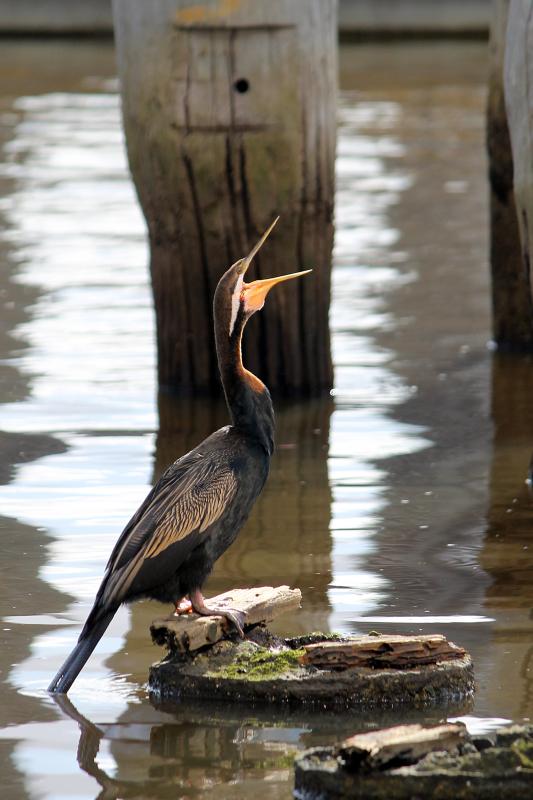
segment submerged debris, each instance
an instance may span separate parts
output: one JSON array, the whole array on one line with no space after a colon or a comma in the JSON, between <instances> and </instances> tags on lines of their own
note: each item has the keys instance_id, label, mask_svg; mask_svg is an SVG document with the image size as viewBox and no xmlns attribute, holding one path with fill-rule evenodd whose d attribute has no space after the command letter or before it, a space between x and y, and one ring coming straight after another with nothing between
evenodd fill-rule
<instances>
[{"instance_id":1,"label":"submerged debris","mask_svg":"<svg viewBox=\"0 0 533 800\"><path fill-rule=\"evenodd\" d=\"M311 749L297 756L295 763L295 795L302 800L309 798L316 800L390 800L410 800L414 798L437 797L441 800L499 800L503 797L524 800L533 796L533 725L502 728L490 736L479 737L469 736L463 723L450 723L434 726L406 725L356 735L336 746Z\"/></svg>"}]
</instances>

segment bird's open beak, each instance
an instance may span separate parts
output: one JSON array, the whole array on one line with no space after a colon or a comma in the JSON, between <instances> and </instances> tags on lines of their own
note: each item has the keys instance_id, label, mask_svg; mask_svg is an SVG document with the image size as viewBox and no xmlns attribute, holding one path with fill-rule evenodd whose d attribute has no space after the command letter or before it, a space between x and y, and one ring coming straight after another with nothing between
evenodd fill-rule
<instances>
[{"instance_id":1,"label":"bird's open beak","mask_svg":"<svg viewBox=\"0 0 533 800\"><path fill-rule=\"evenodd\" d=\"M264 243L275 226L279 219L279 215L272 223L262 236L261 238L246 257L242 259L237 270L238 274L245 274L252 260Z\"/></svg>"},{"instance_id":2,"label":"bird's open beak","mask_svg":"<svg viewBox=\"0 0 533 800\"><path fill-rule=\"evenodd\" d=\"M259 310L263 307L266 296L272 287L279 283L308 274L313 270L306 270L295 273L288 274L273 278L258 280L249 284L243 283L242 296L244 300L244 304L246 312L254 312Z\"/></svg>"},{"instance_id":3,"label":"bird's open beak","mask_svg":"<svg viewBox=\"0 0 533 800\"><path fill-rule=\"evenodd\" d=\"M268 279L257 280L248 284L243 282L242 289L242 297L246 311L252 313L262 308L264 304L266 296L272 287L281 282L302 276L313 270L305 270L299 272ZM247 257L242 260L238 270L239 274L245 274L252 260L262 246L276 224L279 218L278 216L269 227Z\"/></svg>"}]
</instances>

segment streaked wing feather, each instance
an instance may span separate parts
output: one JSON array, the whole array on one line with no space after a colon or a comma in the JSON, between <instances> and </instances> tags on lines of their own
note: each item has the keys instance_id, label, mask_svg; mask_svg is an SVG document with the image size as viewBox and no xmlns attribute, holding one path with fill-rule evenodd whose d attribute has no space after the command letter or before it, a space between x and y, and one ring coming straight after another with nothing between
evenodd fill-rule
<instances>
[{"instance_id":1,"label":"streaked wing feather","mask_svg":"<svg viewBox=\"0 0 533 800\"><path fill-rule=\"evenodd\" d=\"M178 476L169 475L160 492L149 495L140 510L144 508L144 514L137 513L127 528L128 536L122 536L115 550L115 558L110 559L101 599L105 605L123 601L144 562L161 554L170 546L184 540L193 533L202 533L220 517L236 492L237 486L235 475L228 465L202 458L191 462L186 470L181 469Z\"/></svg>"},{"instance_id":2,"label":"streaked wing feather","mask_svg":"<svg viewBox=\"0 0 533 800\"><path fill-rule=\"evenodd\" d=\"M188 486L186 491L180 494L180 500L171 507L161 521L147 546L144 554L145 558L151 558L157 556L172 544L181 540L194 531L204 532L208 527L220 517L236 489L236 479L230 468L225 470L209 471L200 480Z\"/></svg>"},{"instance_id":3,"label":"streaked wing feather","mask_svg":"<svg viewBox=\"0 0 533 800\"><path fill-rule=\"evenodd\" d=\"M168 467L151 490L137 511L126 525L115 545L107 564L106 571L122 566L129 562L140 549L166 513L180 487L185 491L199 468L204 466L204 457L196 453L188 453Z\"/></svg>"}]
</instances>

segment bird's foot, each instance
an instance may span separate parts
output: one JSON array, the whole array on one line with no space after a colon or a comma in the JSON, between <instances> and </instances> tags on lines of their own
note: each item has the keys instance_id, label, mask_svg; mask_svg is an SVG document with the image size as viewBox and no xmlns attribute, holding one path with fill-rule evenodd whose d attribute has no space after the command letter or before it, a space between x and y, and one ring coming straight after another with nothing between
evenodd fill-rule
<instances>
[{"instance_id":1,"label":"bird's foot","mask_svg":"<svg viewBox=\"0 0 533 800\"><path fill-rule=\"evenodd\" d=\"M190 600L183 599L179 602L175 603L175 608L174 615L177 616L185 614L192 613L193 610L192 605Z\"/></svg>"},{"instance_id":2,"label":"bird's foot","mask_svg":"<svg viewBox=\"0 0 533 800\"><path fill-rule=\"evenodd\" d=\"M220 616L224 617L234 625L238 632L241 638L245 638L244 628L246 613L240 610L224 606L214 607L208 607L205 603L205 599L200 591L196 590L190 594L192 609L197 613L204 616Z\"/></svg>"}]
</instances>

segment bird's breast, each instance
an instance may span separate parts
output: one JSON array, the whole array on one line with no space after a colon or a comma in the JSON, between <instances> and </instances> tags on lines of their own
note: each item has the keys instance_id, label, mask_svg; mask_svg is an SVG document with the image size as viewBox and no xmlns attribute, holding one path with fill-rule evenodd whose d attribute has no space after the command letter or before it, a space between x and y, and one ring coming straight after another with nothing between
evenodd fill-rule
<instances>
[{"instance_id":1,"label":"bird's breast","mask_svg":"<svg viewBox=\"0 0 533 800\"><path fill-rule=\"evenodd\" d=\"M219 557L236 538L253 508L258 496L263 488L268 475L270 460L259 446L249 446L234 450L228 463L234 474L236 482L236 490L234 495L228 503L220 519L209 532L205 545L213 561Z\"/></svg>"}]
</instances>

